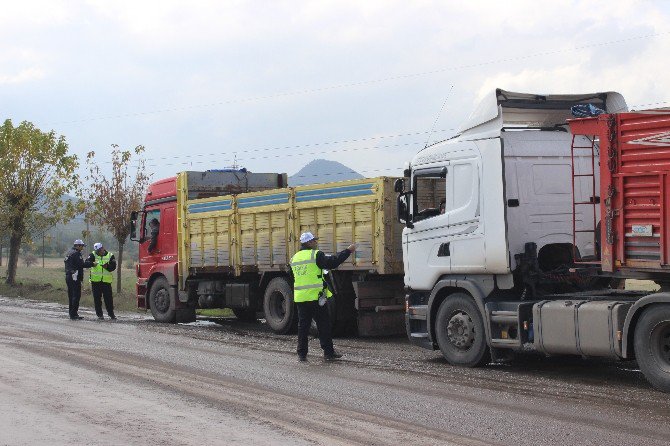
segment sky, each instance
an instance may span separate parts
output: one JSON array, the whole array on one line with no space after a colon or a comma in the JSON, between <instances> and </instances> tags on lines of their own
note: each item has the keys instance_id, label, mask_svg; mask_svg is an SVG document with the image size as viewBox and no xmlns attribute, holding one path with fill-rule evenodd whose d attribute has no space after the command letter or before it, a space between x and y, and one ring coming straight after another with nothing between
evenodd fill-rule
<instances>
[{"instance_id":1,"label":"sky","mask_svg":"<svg viewBox=\"0 0 670 446\"><path fill-rule=\"evenodd\" d=\"M454 1L408 0L258 1L197 0L125 1L0 0L0 120L11 119L16 125L23 120L65 136L72 151L82 159L92 150L103 166L109 166L111 144L127 149L144 145L147 168L156 180L183 170L204 170L239 165L256 172L295 172L315 158L335 160L367 176L400 175L406 162L427 143L451 137L483 96L497 88L530 93L581 93L612 90L622 93L631 109L670 105L670 1Z\"/></svg>"}]
</instances>

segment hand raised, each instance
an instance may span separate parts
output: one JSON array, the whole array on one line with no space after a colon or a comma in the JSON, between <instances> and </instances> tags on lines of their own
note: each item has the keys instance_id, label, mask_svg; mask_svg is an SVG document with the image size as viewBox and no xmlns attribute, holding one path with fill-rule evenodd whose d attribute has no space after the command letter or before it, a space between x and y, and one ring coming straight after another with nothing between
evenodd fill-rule
<instances>
[{"instance_id":1,"label":"hand raised","mask_svg":"<svg viewBox=\"0 0 670 446\"><path fill-rule=\"evenodd\" d=\"M354 243L353 243L347 248L351 253L352 251L352 253L356 251L357 247L358 246Z\"/></svg>"}]
</instances>

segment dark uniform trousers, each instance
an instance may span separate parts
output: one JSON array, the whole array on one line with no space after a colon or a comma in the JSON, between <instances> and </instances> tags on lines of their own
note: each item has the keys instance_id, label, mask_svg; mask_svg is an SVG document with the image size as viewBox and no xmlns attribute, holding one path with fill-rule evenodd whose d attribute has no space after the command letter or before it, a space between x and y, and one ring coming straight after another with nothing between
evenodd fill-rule
<instances>
[{"instance_id":1,"label":"dark uniform trousers","mask_svg":"<svg viewBox=\"0 0 670 446\"><path fill-rule=\"evenodd\" d=\"M298 344L297 353L301 356L306 356L308 352L308 337L312 319L316 322L321 347L324 351L324 355L333 355L334 349L332 340L330 316L327 305L319 306L317 301L310 301L306 302L296 302L298 313Z\"/></svg>"},{"instance_id":2,"label":"dark uniform trousers","mask_svg":"<svg viewBox=\"0 0 670 446\"><path fill-rule=\"evenodd\" d=\"M81 282L77 280L73 280L70 274L66 274L66 283L68 291L69 307L69 314L70 318L74 318L78 317L78 312L81 295Z\"/></svg>"},{"instance_id":3,"label":"dark uniform trousers","mask_svg":"<svg viewBox=\"0 0 670 446\"><path fill-rule=\"evenodd\" d=\"M95 310L97 317L103 317L102 305L102 301L101 297L104 298L104 302L107 313L110 318L114 318L113 300L112 293L112 284L103 282L91 282Z\"/></svg>"}]
</instances>

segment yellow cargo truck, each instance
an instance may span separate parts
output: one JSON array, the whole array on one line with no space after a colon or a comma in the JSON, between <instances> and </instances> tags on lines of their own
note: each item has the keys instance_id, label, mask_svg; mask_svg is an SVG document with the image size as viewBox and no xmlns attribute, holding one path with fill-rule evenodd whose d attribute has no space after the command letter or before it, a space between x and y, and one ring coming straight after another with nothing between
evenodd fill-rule
<instances>
[{"instance_id":1,"label":"yellow cargo truck","mask_svg":"<svg viewBox=\"0 0 670 446\"><path fill-rule=\"evenodd\" d=\"M277 333L289 333L297 327L297 313L292 300L292 283L289 260L299 247L299 235L306 230L319 236L319 249L329 254L345 249L352 241L358 244L357 252L336 270L329 272L329 281L335 293L329 304L335 332L368 335L404 333L403 269L401 239L402 225L396 221L394 178L383 177L286 188L286 175L245 173L243 180L238 173L224 172L183 172L174 177L150 185L142 214L135 214L133 224L142 228L137 290L139 307L150 309L158 321L193 320L196 308L230 308L241 320L254 320L263 313L268 325ZM158 252L149 253L151 219L159 217Z\"/></svg>"}]
</instances>

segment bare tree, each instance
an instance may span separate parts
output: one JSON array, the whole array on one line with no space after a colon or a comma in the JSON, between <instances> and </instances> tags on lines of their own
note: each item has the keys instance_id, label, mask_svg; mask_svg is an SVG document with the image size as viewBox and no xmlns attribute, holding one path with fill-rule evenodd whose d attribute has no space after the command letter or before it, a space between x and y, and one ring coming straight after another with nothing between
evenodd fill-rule
<instances>
[{"instance_id":1,"label":"bare tree","mask_svg":"<svg viewBox=\"0 0 670 446\"><path fill-rule=\"evenodd\" d=\"M43 218L52 224L69 221L76 212L76 203L63 199L67 192L77 188L79 179L75 172L78 166L77 156L68 154L68 146L64 137L56 135L54 131L43 132L30 123L25 121L15 128L8 118L0 128L0 207L7 213L2 220L9 235L9 255L6 282L11 285L15 284L16 270L19 258L20 247L34 220Z\"/></svg>"},{"instance_id":2,"label":"bare tree","mask_svg":"<svg viewBox=\"0 0 670 446\"><path fill-rule=\"evenodd\" d=\"M89 152L86 161L89 173L86 179L89 184L84 197L89 203L86 214L87 218L91 223L104 228L111 232L118 244L117 293L121 293L121 276L124 245L130 233L129 217L131 212L140 208L144 193L148 185L149 177L145 171L145 162L142 157L144 146L138 146L132 151L121 151L117 145L112 145L112 169L111 176L106 176L95 161L95 152ZM133 175L129 171L133 161L135 170Z\"/></svg>"}]
</instances>

